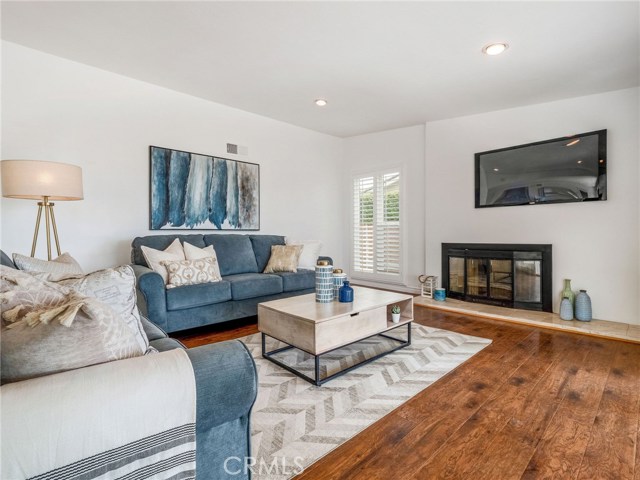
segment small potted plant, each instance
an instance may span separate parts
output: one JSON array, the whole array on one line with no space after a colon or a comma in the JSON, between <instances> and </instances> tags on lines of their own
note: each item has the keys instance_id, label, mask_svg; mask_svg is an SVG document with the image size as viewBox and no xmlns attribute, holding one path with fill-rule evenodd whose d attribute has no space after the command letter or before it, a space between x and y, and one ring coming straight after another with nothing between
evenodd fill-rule
<instances>
[{"instance_id":1,"label":"small potted plant","mask_svg":"<svg viewBox=\"0 0 640 480\"><path fill-rule=\"evenodd\" d=\"M393 323L398 323L400 320L401 310L399 306L400 305L395 305L391 308L391 312L392 318Z\"/></svg>"}]
</instances>

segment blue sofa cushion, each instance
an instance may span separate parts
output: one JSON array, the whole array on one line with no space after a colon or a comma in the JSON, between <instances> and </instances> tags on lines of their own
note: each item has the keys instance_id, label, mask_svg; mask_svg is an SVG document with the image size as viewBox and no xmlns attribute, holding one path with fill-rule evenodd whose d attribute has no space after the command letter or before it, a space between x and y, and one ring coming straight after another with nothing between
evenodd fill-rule
<instances>
[{"instance_id":1,"label":"blue sofa cushion","mask_svg":"<svg viewBox=\"0 0 640 480\"><path fill-rule=\"evenodd\" d=\"M285 237L276 235L249 235L254 252L259 272L263 272L268 262L271 255L271 245L285 245Z\"/></svg>"},{"instance_id":2,"label":"blue sofa cushion","mask_svg":"<svg viewBox=\"0 0 640 480\"><path fill-rule=\"evenodd\" d=\"M224 302L231 300L231 285L226 281L216 282L182 286L166 290L167 306L167 311L172 311L185 309Z\"/></svg>"},{"instance_id":3,"label":"blue sofa cushion","mask_svg":"<svg viewBox=\"0 0 640 480\"><path fill-rule=\"evenodd\" d=\"M244 274L237 274L223 277L223 280L231 284L231 292L233 300L240 300L269 295L283 293L283 282L281 277L277 275L252 273L246 273Z\"/></svg>"},{"instance_id":4,"label":"blue sofa cushion","mask_svg":"<svg viewBox=\"0 0 640 480\"><path fill-rule=\"evenodd\" d=\"M187 242L197 247L202 248L206 247L203 235L199 234L179 235L171 234L169 235L159 235L140 237L136 237L132 243L132 248L131 261L135 264L149 267L142 253L141 246L144 246L158 250L164 250L173 242L176 237L180 239L181 243Z\"/></svg>"},{"instance_id":5,"label":"blue sofa cushion","mask_svg":"<svg viewBox=\"0 0 640 480\"><path fill-rule=\"evenodd\" d=\"M259 272L255 256L249 236L245 235L231 234L219 235L212 234L204 236L205 246L212 245L216 253L222 276L246 273L255 273Z\"/></svg>"},{"instance_id":6,"label":"blue sofa cushion","mask_svg":"<svg viewBox=\"0 0 640 480\"><path fill-rule=\"evenodd\" d=\"M277 273L277 275L281 277L283 281L283 291L288 292L315 288L315 271L309 270L299 270L295 273L291 272L285 272Z\"/></svg>"}]
</instances>

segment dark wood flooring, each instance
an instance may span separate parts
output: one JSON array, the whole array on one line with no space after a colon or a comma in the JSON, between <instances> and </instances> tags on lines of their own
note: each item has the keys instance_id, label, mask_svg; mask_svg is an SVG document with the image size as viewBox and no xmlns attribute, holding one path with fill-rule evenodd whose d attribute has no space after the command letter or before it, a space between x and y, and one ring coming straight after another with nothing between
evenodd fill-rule
<instances>
[{"instance_id":1,"label":"dark wood flooring","mask_svg":"<svg viewBox=\"0 0 640 480\"><path fill-rule=\"evenodd\" d=\"M640 480L640 345L518 325L415 307L416 323L492 339L493 343L467 362L308 468L296 479L474 479L621 479ZM188 347L241 337L258 331L253 319L238 325L217 327L179 337Z\"/></svg>"}]
</instances>

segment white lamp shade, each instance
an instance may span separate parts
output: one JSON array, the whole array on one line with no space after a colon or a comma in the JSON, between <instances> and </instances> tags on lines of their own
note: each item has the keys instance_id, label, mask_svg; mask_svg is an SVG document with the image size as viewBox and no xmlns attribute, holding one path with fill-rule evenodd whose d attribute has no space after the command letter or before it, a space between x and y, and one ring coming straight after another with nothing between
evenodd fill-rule
<instances>
[{"instance_id":1,"label":"white lamp shade","mask_svg":"<svg viewBox=\"0 0 640 480\"><path fill-rule=\"evenodd\" d=\"M51 200L66 201L67 200L83 200L82 169L76 165L54 162L31 160L4 160L0 162L1 170L2 196L12 198L41 200L45 196Z\"/></svg>"}]
</instances>

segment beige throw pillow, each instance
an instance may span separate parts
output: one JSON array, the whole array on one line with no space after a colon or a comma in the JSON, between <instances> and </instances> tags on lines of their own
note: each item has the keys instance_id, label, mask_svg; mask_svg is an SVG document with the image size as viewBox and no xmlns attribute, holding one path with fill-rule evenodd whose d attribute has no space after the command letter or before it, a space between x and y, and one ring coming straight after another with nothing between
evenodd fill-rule
<instances>
[{"instance_id":1,"label":"beige throw pillow","mask_svg":"<svg viewBox=\"0 0 640 480\"><path fill-rule=\"evenodd\" d=\"M29 272L48 273L60 277L83 274L81 267L73 257L68 253L64 253L55 259L50 261L43 260L15 253L13 253L13 260L18 269Z\"/></svg>"},{"instance_id":2,"label":"beige throw pillow","mask_svg":"<svg viewBox=\"0 0 640 480\"><path fill-rule=\"evenodd\" d=\"M16 381L115 360L143 355L145 351L135 333L113 309L95 298L83 296L76 291L17 270L0 266L0 303L2 307L1 357L2 366L1 375L2 383Z\"/></svg>"},{"instance_id":3,"label":"beige throw pillow","mask_svg":"<svg viewBox=\"0 0 640 480\"><path fill-rule=\"evenodd\" d=\"M206 283L219 282L221 279L216 259L211 257L195 260L167 261L161 262L165 266L168 273L169 281L167 288L173 288L181 286Z\"/></svg>"},{"instance_id":4,"label":"beige throw pillow","mask_svg":"<svg viewBox=\"0 0 640 480\"><path fill-rule=\"evenodd\" d=\"M300 245L272 245L271 250L271 255L263 273L290 272L297 272L298 261L303 247Z\"/></svg>"},{"instance_id":5,"label":"beige throw pillow","mask_svg":"<svg viewBox=\"0 0 640 480\"><path fill-rule=\"evenodd\" d=\"M216 253L212 245L208 246L204 248L199 248L190 244L185 242L183 246L186 260L197 260L207 258L211 258L215 259L214 270L217 277L221 278L219 266Z\"/></svg>"},{"instance_id":6,"label":"beige throw pillow","mask_svg":"<svg viewBox=\"0 0 640 480\"><path fill-rule=\"evenodd\" d=\"M166 286L168 282L168 276L166 268L162 263L164 261L174 261L185 260L184 250L178 238L177 238L163 251L157 250L149 247L143 246L141 248L144 258L151 269L160 274Z\"/></svg>"}]
</instances>

